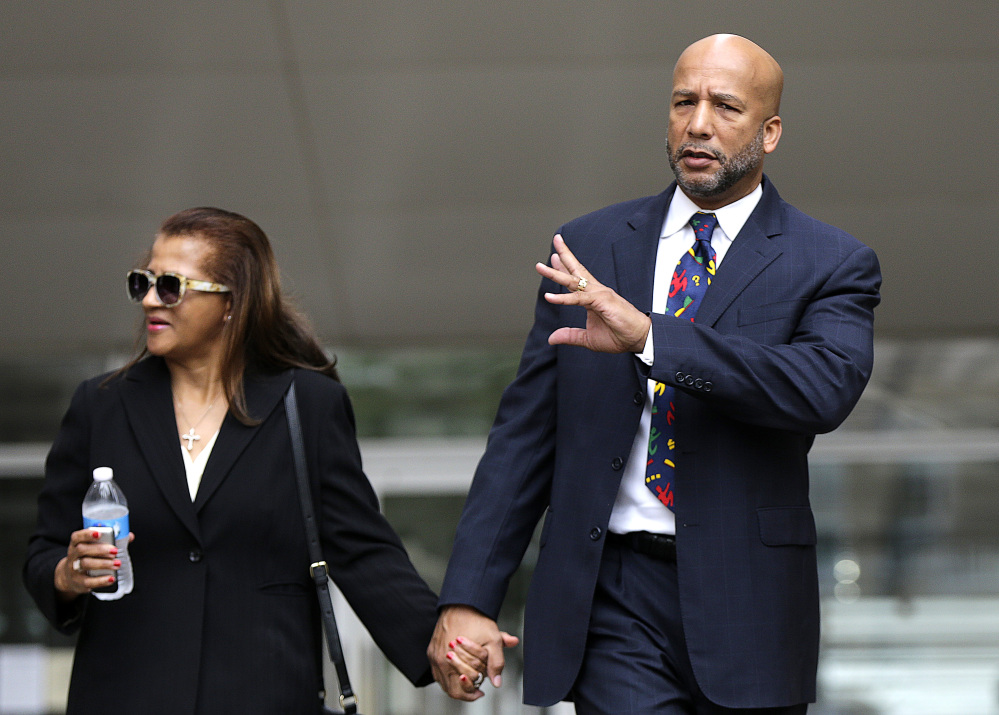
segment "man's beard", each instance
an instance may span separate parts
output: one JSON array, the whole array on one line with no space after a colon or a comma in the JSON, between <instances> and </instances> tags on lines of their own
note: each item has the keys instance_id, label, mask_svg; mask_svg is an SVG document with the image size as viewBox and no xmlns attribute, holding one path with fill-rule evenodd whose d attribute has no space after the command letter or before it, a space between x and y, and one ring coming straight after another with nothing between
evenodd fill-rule
<instances>
[{"instance_id":1,"label":"man's beard","mask_svg":"<svg viewBox=\"0 0 999 715\"><path fill-rule=\"evenodd\" d=\"M700 198L709 198L723 194L760 166L764 155L763 147L764 129L762 123L757 134L745 147L730 157L706 144L695 142L686 142L674 151L667 138L667 153L669 164L676 178L678 184L687 194ZM720 166L714 174L705 176L693 176L686 174L680 163L681 155L688 150L711 152L717 160Z\"/></svg>"}]
</instances>

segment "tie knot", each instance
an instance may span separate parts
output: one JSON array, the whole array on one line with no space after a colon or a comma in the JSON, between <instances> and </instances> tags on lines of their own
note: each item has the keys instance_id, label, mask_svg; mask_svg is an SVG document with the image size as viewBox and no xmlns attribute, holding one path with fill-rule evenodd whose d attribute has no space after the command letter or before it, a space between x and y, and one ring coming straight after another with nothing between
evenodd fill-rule
<instances>
[{"instance_id":1,"label":"tie knot","mask_svg":"<svg viewBox=\"0 0 999 715\"><path fill-rule=\"evenodd\" d=\"M689 222L694 231L696 240L702 239L710 241L715 228L718 222L717 217L714 213L696 212L691 218Z\"/></svg>"}]
</instances>

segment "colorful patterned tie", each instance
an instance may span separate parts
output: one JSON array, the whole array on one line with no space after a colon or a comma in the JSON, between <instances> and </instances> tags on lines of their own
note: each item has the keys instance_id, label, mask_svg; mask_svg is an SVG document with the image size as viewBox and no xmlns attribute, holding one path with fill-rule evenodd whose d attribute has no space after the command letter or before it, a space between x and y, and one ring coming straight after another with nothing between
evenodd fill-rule
<instances>
[{"instance_id":1,"label":"colorful patterned tie","mask_svg":"<svg viewBox=\"0 0 999 715\"><path fill-rule=\"evenodd\" d=\"M712 249L710 241L718 220L714 213L697 212L690 220L695 236L694 244L678 261L670 286L665 314L693 321L702 298L715 273L716 252ZM646 485L662 504L672 511L674 507L674 425L676 417L673 403L674 389L664 383L656 382L654 388L651 425L646 476Z\"/></svg>"}]
</instances>

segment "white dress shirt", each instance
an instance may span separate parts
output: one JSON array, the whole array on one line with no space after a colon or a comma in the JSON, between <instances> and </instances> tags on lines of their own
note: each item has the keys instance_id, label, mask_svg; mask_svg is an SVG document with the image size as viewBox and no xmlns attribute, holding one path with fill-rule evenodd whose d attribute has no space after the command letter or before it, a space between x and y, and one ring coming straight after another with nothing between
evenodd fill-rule
<instances>
[{"instance_id":1,"label":"white dress shirt","mask_svg":"<svg viewBox=\"0 0 999 715\"><path fill-rule=\"evenodd\" d=\"M715 213L718 222L710 242L716 253L716 270L721 264L725 255L762 196L762 186L758 186L753 192L733 203L710 212L700 209L677 186L665 217L658 246L653 288L652 313L665 313L669 288L675 267L684 253L694 244L694 233L688 222L695 212ZM621 482L609 523L609 530L616 533L643 531L673 534L675 530L674 514L655 497L645 483L654 381L648 380L645 406ZM651 329L643 352L635 356L653 366L654 354Z\"/></svg>"}]
</instances>

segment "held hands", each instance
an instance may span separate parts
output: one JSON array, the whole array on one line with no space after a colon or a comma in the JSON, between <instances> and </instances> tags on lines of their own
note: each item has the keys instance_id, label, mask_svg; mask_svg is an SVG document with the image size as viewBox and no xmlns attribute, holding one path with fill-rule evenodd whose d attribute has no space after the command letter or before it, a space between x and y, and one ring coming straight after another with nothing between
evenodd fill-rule
<instances>
[{"instance_id":1,"label":"held hands","mask_svg":"<svg viewBox=\"0 0 999 715\"><path fill-rule=\"evenodd\" d=\"M549 338L549 345L561 344L581 346L597 352L619 353L626 352L640 353L643 349L651 327L651 319L611 289L603 285L580 264L566 246L561 235L555 235L554 242L556 253L552 255L550 267L538 262L536 269L539 274L569 289L569 293L546 293L545 298L548 302L559 305L582 305L587 311L586 329L562 327L553 332Z\"/></svg>"},{"instance_id":2,"label":"held hands","mask_svg":"<svg viewBox=\"0 0 999 715\"><path fill-rule=\"evenodd\" d=\"M432 666L434 677L444 691L453 698L468 701L474 701L484 696L479 675L484 674L496 688L501 686L501 674L505 664L503 648L516 646L520 641L516 636L500 631L494 621L473 608L460 605L452 605L443 608L427 653Z\"/></svg>"},{"instance_id":3,"label":"held hands","mask_svg":"<svg viewBox=\"0 0 999 715\"><path fill-rule=\"evenodd\" d=\"M91 576L87 573L92 570L110 570L117 571L121 566L117 548L112 544L97 543L99 535L91 529L83 529L72 533L66 556L57 563L54 574L54 585L61 599L69 601L94 589L109 586L115 582L116 576ZM135 539L134 533L129 532L129 542Z\"/></svg>"}]
</instances>

